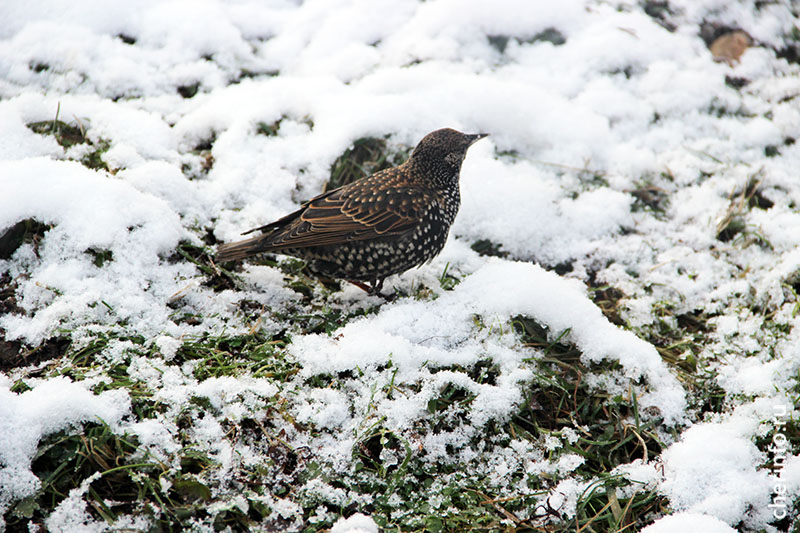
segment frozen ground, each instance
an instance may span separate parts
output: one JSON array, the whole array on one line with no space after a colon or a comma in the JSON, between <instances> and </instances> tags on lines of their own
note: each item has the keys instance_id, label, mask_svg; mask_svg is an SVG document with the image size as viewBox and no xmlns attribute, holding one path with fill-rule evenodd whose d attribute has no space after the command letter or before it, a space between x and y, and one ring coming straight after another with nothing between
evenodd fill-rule
<instances>
[{"instance_id":1,"label":"frozen ground","mask_svg":"<svg viewBox=\"0 0 800 533\"><path fill-rule=\"evenodd\" d=\"M0 343L0 522L12 530L90 531L161 528L312 531L333 527L335 531L539 528L667 532L788 531L798 527L800 476L798 409L800 366L800 87L798 7L787 2L696 0L653 1L399 0L73 2L4 0L0 7ZM492 135L471 149L462 170L462 207L444 252L430 264L389 281L399 298L387 304L350 286L325 286L306 277L295 261L271 257L231 273L213 264L213 246L278 217L320 191L355 141L391 158L400 156L427 132L444 126ZM738 60L714 62L709 44L734 28L748 32L752 44Z\"/></svg>"}]
</instances>

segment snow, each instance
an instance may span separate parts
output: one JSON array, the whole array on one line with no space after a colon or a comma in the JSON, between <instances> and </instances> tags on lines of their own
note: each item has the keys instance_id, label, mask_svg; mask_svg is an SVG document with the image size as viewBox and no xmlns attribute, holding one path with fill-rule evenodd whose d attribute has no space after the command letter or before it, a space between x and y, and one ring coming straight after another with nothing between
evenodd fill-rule
<instances>
[{"instance_id":1,"label":"snow","mask_svg":"<svg viewBox=\"0 0 800 533\"><path fill-rule=\"evenodd\" d=\"M379 533L379 528L372 519L360 513L357 513L346 519L342 518L334 524L333 528L331 528L331 533Z\"/></svg>"},{"instance_id":2,"label":"snow","mask_svg":"<svg viewBox=\"0 0 800 533\"><path fill-rule=\"evenodd\" d=\"M653 347L632 334L609 323L587 297L581 284L527 263L491 260L454 289L432 302L404 301L384 308L377 316L352 322L340 329L335 338L324 335L307 336L292 343L291 351L303 365L303 374L310 375L337 372L357 368L371 371L390 362L402 380L424 379L432 384L401 404L397 399L386 402L386 411L378 404L378 409L399 428L407 427L419 416L424 416L424 406L437 394L439 387L453 382L476 394L472 416L475 423L483 424L494 418L505 419L510 407L522 401L521 386L533 377L522 361L531 354L514 347L514 339L488 330L477 336L471 328L476 315L488 324L507 324L514 315L529 316L550 327L554 335L569 329L568 339L580 348L588 362L610 358L620 362L628 379L646 378L651 387L640 399L641 405L656 407L669 424L681 420L685 406L684 393L675 378L671 376ZM488 354L499 364L501 373L496 385L482 385L472 382L467 376L443 371L430 376L431 367L457 364L469 367Z\"/></svg>"},{"instance_id":3,"label":"snow","mask_svg":"<svg viewBox=\"0 0 800 533\"><path fill-rule=\"evenodd\" d=\"M796 403L800 340L797 304L800 146L800 69L775 54L797 27L797 16L783 3L670 0L669 31L632 0L555 2L456 0L223 1L75 2L4 0L0 13L0 233L29 218L48 226L38 244L25 243L0 265L14 283L15 309L0 315L4 338L31 347L65 334L79 347L101 333L110 338L95 363L120 365L164 407L154 418L136 419L123 389L95 394L91 388L109 377L100 372L75 383L51 370L10 369L0 375L0 511L38 491L30 463L42 438L102 418L115 432L135 434L142 451L175 468L183 434L219 463L219 480L264 455L264 450L228 441L230 426L277 411L288 420L279 438L344 472L351 466L354 447L377 423L434 462L469 461L482 452L471 444L490 424L508 422L536 382L537 347L522 346L510 323L519 315L528 316L579 350L584 365L615 368L581 377L597 391L636 400L642 420L654 422L665 450L616 469L626 480L659 490L674 512L644 529L651 533L696 529L723 532L742 524L754 532L774 527L770 502L778 478L795 498L800 494L800 459L792 449L779 476L766 467L772 458L757 441L780 430L773 406ZM386 282L410 295L385 304L349 286L329 295L316 288L314 305L346 313L381 305L330 334L303 333L286 316L318 312L285 284L285 272L273 266L245 265L236 288L214 292L201 269L176 253L179 245L235 240L242 231L272 221L321 191L334 160L359 137L386 137L390 146L409 146L440 126L491 134L470 150L461 175L462 205L445 250L429 264ZM258 331L288 339L284 355L300 368L287 382L242 373L197 379L197 362L180 356L185 340ZM591 481L580 476L581 457L561 449L577 443L580 427L566 427L532 446L512 440L514 456L492 451L499 490L511 490L510 471L552 474L554 483L543 499L570 518ZM726 395L721 412L702 412L692 402L693 387L650 341L688 315L706 317L702 351L692 355ZM711 23L746 30L756 42L735 65L714 62L700 35L702 24ZM416 433L431 416L428 405L452 385L472 396L462 425L451 431ZM45 523L49 530L101 530L86 505L87 479L54 509ZM63 149L52 136L37 134L25 125L54 119L81 126L90 142ZM618 310L625 326L613 325L591 299L593 288L606 283L622 292ZM360 496L314 479L302 489L343 507ZM304 513L295 502L266 494L264 501L275 516L300 521ZM333 525L334 532L378 531L373 519L356 514ZM192 413L191 429L180 428L175 419L198 397L211 407L207 414ZM719 239L718 224L733 212L746 229L729 240ZM669 199L657 208L648 207L633 193L650 185ZM753 179L771 206L750 208L743 192ZM105 143L104 170L90 170L78 160ZM481 239L497 244L504 257L483 257L470 248ZM490 383L462 371L487 362L498 372ZM441 289L438 278L446 268L461 281L451 290ZM560 45L536 37L552 28L565 39ZM345 376L340 387L312 385L328 376ZM278 124L276 136L257 134L258 124ZM147 527L125 515L113 527ZM739 90L726 85L726 77L750 80ZM216 507L249 505L241 495ZM197 85L197 95L184 99L178 89ZM142 349L122 339L134 336L146 339ZM10 392L19 379L32 390ZM317 522L335 519L320 508ZM98 266L98 252L111 258Z\"/></svg>"},{"instance_id":4,"label":"snow","mask_svg":"<svg viewBox=\"0 0 800 533\"><path fill-rule=\"evenodd\" d=\"M647 527L642 530L643 533L675 533L683 531L702 531L710 533L732 533L737 531L719 519L705 514L695 513L685 513L681 512L664 518Z\"/></svg>"},{"instance_id":5,"label":"snow","mask_svg":"<svg viewBox=\"0 0 800 533\"><path fill-rule=\"evenodd\" d=\"M91 482L100 477L97 473L83 480L80 487L71 490L69 494L56 508L46 521L47 528L51 531L63 532L78 531L87 533L92 532L100 533L106 529L104 522L93 519L86 509L87 503L82 497L89 489Z\"/></svg>"},{"instance_id":6,"label":"snow","mask_svg":"<svg viewBox=\"0 0 800 533\"><path fill-rule=\"evenodd\" d=\"M662 455L665 465L665 480L661 487L676 509L703 513L715 516L728 523L736 523L749 507L756 509L766 509L769 490L769 477L765 471L757 471L755 467L763 461L755 445L748 439L732 431L727 424L705 424L689 428L682 436L682 441L673 445Z\"/></svg>"},{"instance_id":7,"label":"snow","mask_svg":"<svg viewBox=\"0 0 800 533\"><path fill-rule=\"evenodd\" d=\"M19 252L20 261L6 267L16 279L22 271L32 274L23 284L19 306L30 312L38 311L34 319L10 314L0 318L0 324L8 333L8 338L21 338L36 343L51 335L57 326L70 328L82 323L101 320L110 313L124 320L136 320L143 333L160 331L169 311L162 304L160 313L152 307L152 299L162 299L178 290L180 279L194 274L185 267L164 264L159 257L173 250L185 232L176 213L162 200L150 194L142 194L126 182L111 179L74 162L62 162L41 157L22 160L0 162L0 171L6 193L0 223L5 229L19 221L31 218L54 226L47 234L46 242L37 258L29 246ZM111 251L114 259L108 269L100 269L94 265L90 249ZM83 316L75 316L75 309L93 309Z\"/></svg>"}]
</instances>

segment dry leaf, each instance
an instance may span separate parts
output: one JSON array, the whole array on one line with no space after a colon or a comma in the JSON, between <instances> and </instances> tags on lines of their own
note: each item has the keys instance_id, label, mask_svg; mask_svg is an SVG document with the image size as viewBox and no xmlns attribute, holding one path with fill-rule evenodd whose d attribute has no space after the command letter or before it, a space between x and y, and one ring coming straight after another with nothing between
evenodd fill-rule
<instances>
[{"instance_id":1,"label":"dry leaf","mask_svg":"<svg viewBox=\"0 0 800 533\"><path fill-rule=\"evenodd\" d=\"M710 48L714 61L720 62L724 61L731 66L738 62L741 56L748 47L752 44L752 40L748 34L741 30L736 30L729 33L723 34L712 42Z\"/></svg>"}]
</instances>

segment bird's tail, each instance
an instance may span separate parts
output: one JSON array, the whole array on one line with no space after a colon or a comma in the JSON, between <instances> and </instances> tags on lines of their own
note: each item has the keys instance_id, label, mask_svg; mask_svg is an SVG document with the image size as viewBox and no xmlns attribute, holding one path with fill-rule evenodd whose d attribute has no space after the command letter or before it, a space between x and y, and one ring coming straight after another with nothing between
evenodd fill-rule
<instances>
[{"instance_id":1,"label":"bird's tail","mask_svg":"<svg viewBox=\"0 0 800 533\"><path fill-rule=\"evenodd\" d=\"M218 247L216 257L218 263L241 260L264 252L269 250L269 243L267 239L267 235L258 235L258 236L232 243L223 244Z\"/></svg>"}]
</instances>

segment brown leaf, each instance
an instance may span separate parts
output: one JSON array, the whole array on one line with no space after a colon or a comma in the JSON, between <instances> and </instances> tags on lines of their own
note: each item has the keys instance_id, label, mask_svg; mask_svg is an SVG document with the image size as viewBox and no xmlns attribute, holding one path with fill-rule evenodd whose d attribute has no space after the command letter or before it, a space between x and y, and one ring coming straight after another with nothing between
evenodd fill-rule
<instances>
[{"instance_id":1,"label":"brown leaf","mask_svg":"<svg viewBox=\"0 0 800 533\"><path fill-rule=\"evenodd\" d=\"M710 48L714 61L720 62L724 61L731 66L738 62L740 58L745 51L752 43L751 37L745 32L741 30L736 30L722 35L713 41Z\"/></svg>"}]
</instances>

